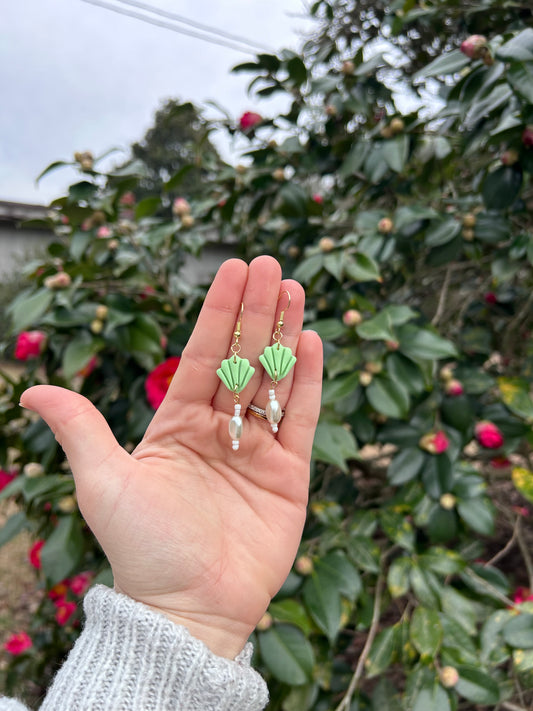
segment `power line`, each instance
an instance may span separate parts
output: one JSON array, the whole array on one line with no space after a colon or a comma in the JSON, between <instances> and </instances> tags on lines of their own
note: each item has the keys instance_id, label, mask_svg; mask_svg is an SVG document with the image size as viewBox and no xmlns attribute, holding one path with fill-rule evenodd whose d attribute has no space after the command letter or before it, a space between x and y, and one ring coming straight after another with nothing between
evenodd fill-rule
<instances>
[{"instance_id":1,"label":"power line","mask_svg":"<svg viewBox=\"0 0 533 711\"><path fill-rule=\"evenodd\" d=\"M250 46L257 50L272 51L269 47L248 39L242 36L233 34L212 26L207 25L187 18L181 15L161 9L137 0L115 0L123 4L129 5L166 18L182 24L188 25L195 28L210 34L217 35L226 39Z\"/></svg>"},{"instance_id":2,"label":"power line","mask_svg":"<svg viewBox=\"0 0 533 711\"><path fill-rule=\"evenodd\" d=\"M241 52L255 54L251 49L240 46L234 42L228 41L190 30L185 29L162 20L158 20L134 11L121 8L103 1L104 0L82 0L83 2L104 8L125 16L131 17L162 28L166 29L210 43L226 47Z\"/></svg>"}]
</instances>

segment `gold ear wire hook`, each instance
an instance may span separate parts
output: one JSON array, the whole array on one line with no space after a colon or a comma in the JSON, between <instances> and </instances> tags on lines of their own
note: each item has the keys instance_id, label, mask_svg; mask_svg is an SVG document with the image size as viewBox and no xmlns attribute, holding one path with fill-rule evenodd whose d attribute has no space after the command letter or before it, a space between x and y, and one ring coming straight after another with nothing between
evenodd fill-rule
<instances>
[{"instance_id":1,"label":"gold ear wire hook","mask_svg":"<svg viewBox=\"0 0 533 711\"><path fill-rule=\"evenodd\" d=\"M285 290L278 296L278 301L281 299L284 294L286 294L288 298L288 302L286 308L281 311L279 320L279 324L283 326L283 322L284 316L286 312L290 308L291 302L291 298L290 293L286 290Z\"/></svg>"},{"instance_id":2,"label":"gold ear wire hook","mask_svg":"<svg viewBox=\"0 0 533 711\"><path fill-rule=\"evenodd\" d=\"M233 360L235 364L237 361L237 355L240 351L241 347L239 343L239 339L241 334L241 324L244 307L243 303L241 301L241 307L240 312L237 323L235 328L234 335L235 340L231 347L231 351L233 355Z\"/></svg>"}]
</instances>

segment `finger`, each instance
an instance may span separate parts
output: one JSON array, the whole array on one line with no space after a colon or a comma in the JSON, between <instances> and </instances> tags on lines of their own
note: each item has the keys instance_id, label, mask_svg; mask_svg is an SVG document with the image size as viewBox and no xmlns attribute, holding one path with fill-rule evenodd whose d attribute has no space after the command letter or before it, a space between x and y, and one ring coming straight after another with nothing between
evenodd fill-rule
<instances>
[{"instance_id":1,"label":"finger","mask_svg":"<svg viewBox=\"0 0 533 711\"><path fill-rule=\"evenodd\" d=\"M282 311L284 310L281 345L289 347L295 355L301 332L305 299L304 290L298 282L289 279L281 282L276 311L270 327L270 334L264 343L261 354L265 347L273 344L272 336ZM262 375L262 379L254 393L252 389L249 394L253 393L249 400L255 405L264 409L269 398L268 393L272 386L272 380L261 364L259 364ZM275 387L277 401L284 407L290 393L294 371L294 367L280 383ZM288 299L287 293L290 295L290 306Z\"/></svg>"},{"instance_id":2,"label":"finger","mask_svg":"<svg viewBox=\"0 0 533 711\"><path fill-rule=\"evenodd\" d=\"M250 394L255 392L261 383L263 371L259 361L259 355L271 337L281 282L281 267L276 260L268 256L261 256L254 259L249 266L247 283L242 297L243 309L241 324L241 335L239 341L240 348L239 356L248 360L255 369L254 375L240 396L241 403L246 404ZM233 394L225 387L221 385L213 402L214 409L226 411L233 404ZM221 353L219 362L224 358L228 357L226 353Z\"/></svg>"},{"instance_id":3,"label":"finger","mask_svg":"<svg viewBox=\"0 0 533 711\"><path fill-rule=\"evenodd\" d=\"M310 459L315 430L320 411L321 395L323 349L320 337L314 331L304 331L301 335L296 353L298 359L294 369L294 376L289 399L286 406L286 412L279 429L278 440L286 448L303 458Z\"/></svg>"},{"instance_id":4,"label":"finger","mask_svg":"<svg viewBox=\"0 0 533 711\"><path fill-rule=\"evenodd\" d=\"M21 406L37 413L47 422L66 455L74 475L80 504L92 494L92 500L101 499L104 487L120 486L120 482L112 476L129 456L118 444L105 419L89 400L77 393L59 387L47 385L37 385L26 390L21 397Z\"/></svg>"},{"instance_id":5,"label":"finger","mask_svg":"<svg viewBox=\"0 0 533 711\"><path fill-rule=\"evenodd\" d=\"M220 380L216 373L222 359L226 357L230 345L240 309L249 268L242 260L232 259L222 263L207 294L195 327L187 345L183 351L180 363L164 401L158 410L155 417L165 416L165 411L177 402L211 402L220 384Z\"/></svg>"}]
</instances>

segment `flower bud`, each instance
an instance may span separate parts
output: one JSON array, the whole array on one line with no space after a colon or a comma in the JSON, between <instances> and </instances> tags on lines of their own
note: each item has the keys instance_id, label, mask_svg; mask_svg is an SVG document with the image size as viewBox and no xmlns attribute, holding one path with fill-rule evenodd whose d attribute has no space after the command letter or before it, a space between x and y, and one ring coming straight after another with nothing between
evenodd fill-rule
<instances>
[{"instance_id":1,"label":"flower bud","mask_svg":"<svg viewBox=\"0 0 533 711\"><path fill-rule=\"evenodd\" d=\"M395 340L387 340L385 343L387 350L391 351L393 352L398 350L400 346L399 342Z\"/></svg>"},{"instance_id":2,"label":"flower bud","mask_svg":"<svg viewBox=\"0 0 533 711\"><path fill-rule=\"evenodd\" d=\"M328 104L327 106L326 104L325 111L327 116L332 117L336 116L338 112L336 106L332 104Z\"/></svg>"},{"instance_id":3,"label":"flower bud","mask_svg":"<svg viewBox=\"0 0 533 711\"><path fill-rule=\"evenodd\" d=\"M41 463L35 462L28 462L23 468L23 473L26 477L31 478L36 478L42 476L44 473L44 469Z\"/></svg>"},{"instance_id":4,"label":"flower bud","mask_svg":"<svg viewBox=\"0 0 533 711\"><path fill-rule=\"evenodd\" d=\"M77 501L75 495L66 496L61 498L57 504L57 508L63 513L72 513L77 510Z\"/></svg>"},{"instance_id":5,"label":"flower bud","mask_svg":"<svg viewBox=\"0 0 533 711\"><path fill-rule=\"evenodd\" d=\"M440 497L439 502L441 507L446 510L452 510L455 508L457 501L456 497L450 493L445 493Z\"/></svg>"},{"instance_id":6,"label":"flower bud","mask_svg":"<svg viewBox=\"0 0 533 711\"><path fill-rule=\"evenodd\" d=\"M195 223L195 218L191 215L184 215L181 219L182 226L187 229L192 227Z\"/></svg>"},{"instance_id":7,"label":"flower bud","mask_svg":"<svg viewBox=\"0 0 533 711\"><path fill-rule=\"evenodd\" d=\"M522 142L525 147L529 148L533 147L533 125L527 125L522 134Z\"/></svg>"},{"instance_id":8,"label":"flower bud","mask_svg":"<svg viewBox=\"0 0 533 711\"><path fill-rule=\"evenodd\" d=\"M382 372L383 368L383 364L381 362L377 361L370 361L366 363L364 367L366 371L374 375L374 374L378 374Z\"/></svg>"},{"instance_id":9,"label":"flower bud","mask_svg":"<svg viewBox=\"0 0 533 711\"><path fill-rule=\"evenodd\" d=\"M181 197L177 197L173 202L172 209L173 214L178 217L182 217L190 214L191 209L189 204L187 200Z\"/></svg>"},{"instance_id":10,"label":"flower bud","mask_svg":"<svg viewBox=\"0 0 533 711\"><path fill-rule=\"evenodd\" d=\"M474 429L475 437L481 446L488 449L499 449L504 443L504 438L502 432L494 423L484 420L486 421L481 421L476 424Z\"/></svg>"},{"instance_id":11,"label":"flower bud","mask_svg":"<svg viewBox=\"0 0 533 711\"><path fill-rule=\"evenodd\" d=\"M458 380L452 378L446 382L445 386L445 390L446 394L453 397L462 395L464 393L464 389L462 383Z\"/></svg>"},{"instance_id":12,"label":"flower bud","mask_svg":"<svg viewBox=\"0 0 533 711\"><path fill-rule=\"evenodd\" d=\"M394 136L403 132L405 128L405 123L400 117L396 117L391 120L390 125L390 129Z\"/></svg>"},{"instance_id":13,"label":"flower bud","mask_svg":"<svg viewBox=\"0 0 533 711\"><path fill-rule=\"evenodd\" d=\"M288 249L288 255L292 258L296 258L300 256L301 255L301 251L299 247L295 245L291 245Z\"/></svg>"},{"instance_id":14,"label":"flower bud","mask_svg":"<svg viewBox=\"0 0 533 711\"><path fill-rule=\"evenodd\" d=\"M482 57L488 50L486 37L482 35L472 35L465 40L464 40L460 47L461 52L471 59L477 59Z\"/></svg>"},{"instance_id":15,"label":"flower bud","mask_svg":"<svg viewBox=\"0 0 533 711\"><path fill-rule=\"evenodd\" d=\"M509 149L503 153L501 157L501 161L503 165L510 166L515 165L518 161L520 157L518 151L513 149Z\"/></svg>"},{"instance_id":16,"label":"flower bud","mask_svg":"<svg viewBox=\"0 0 533 711\"><path fill-rule=\"evenodd\" d=\"M363 319L361 314L358 310L354 309L350 309L345 312L344 313L342 318L343 322L346 326L356 326L360 324Z\"/></svg>"},{"instance_id":17,"label":"flower bud","mask_svg":"<svg viewBox=\"0 0 533 711\"><path fill-rule=\"evenodd\" d=\"M105 324L99 319L95 319L91 322L90 327L90 329L93 334L97 335L101 333Z\"/></svg>"},{"instance_id":18,"label":"flower bud","mask_svg":"<svg viewBox=\"0 0 533 711\"><path fill-rule=\"evenodd\" d=\"M107 318L108 312L108 308L105 304L101 304L97 306L96 311L96 318L102 321L103 321Z\"/></svg>"},{"instance_id":19,"label":"flower bud","mask_svg":"<svg viewBox=\"0 0 533 711\"><path fill-rule=\"evenodd\" d=\"M476 224L476 216L472 213L468 213L463 216L463 218L462 223L465 228L473 228Z\"/></svg>"},{"instance_id":20,"label":"flower bud","mask_svg":"<svg viewBox=\"0 0 533 711\"><path fill-rule=\"evenodd\" d=\"M112 232L111 228L107 225L103 225L98 228L96 235L98 239L105 239L111 236Z\"/></svg>"},{"instance_id":21,"label":"flower bud","mask_svg":"<svg viewBox=\"0 0 533 711\"><path fill-rule=\"evenodd\" d=\"M439 675L440 682L444 688L451 688L455 686L459 680L459 675L458 670L451 666L445 666L440 670Z\"/></svg>"},{"instance_id":22,"label":"flower bud","mask_svg":"<svg viewBox=\"0 0 533 711\"><path fill-rule=\"evenodd\" d=\"M119 245L119 241L117 239L114 239L110 240L107 246L108 250L112 252L116 251L118 249Z\"/></svg>"},{"instance_id":23,"label":"flower bud","mask_svg":"<svg viewBox=\"0 0 533 711\"><path fill-rule=\"evenodd\" d=\"M279 167L273 171L272 176L275 180L279 182L283 182L285 179L285 171L283 168Z\"/></svg>"},{"instance_id":24,"label":"flower bud","mask_svg":"<svg viewBox=\"0 0 533 711\"><path fill-rule=\"evenodd\" d=\"M312 559L308 556L302 555L297 558L294 566L296 571L301 575L306 576L310 575L313 571L314 567Z\"/></svg>"},{"instance_id":25,"label":"flower bud","mask_svg":"<svg viewBox=\"0 0 533 711\"><path fill-rule=\"evenodd\" d=\"M239 120L239 127L243 132L247 132L251 130L263 121L263 119L261 115L255 112L248 111L248 112L243 113Z\"/></svg>"},{"instance_id":26,"label":"flower bud","mask_svg":"<svg viewBox=\"0 0 533 711\"><path fill-rule=\"evenodd\" d=\"M380 130L380 135L385 139L389 139L393 137L394 133L390 125L389 125L382 127Z\"/></svg>"},{"instance_id":27,"label":"flower bud","mask_svg":"<svg viewBox=\"0 0 533 711\"><path fill-rule=\"evenodd\" d=\"M378 231L382 234L388 234L392 232L394 228L394 224L390 218L386 217L381 219L378 223Z\"/></svg>"},{"instance_id":28,"label":"flower bud","mask_svg":"<svg viewBox=\"0 0 533 711\"><path fill-rule=\"evenodd\" d=\"M273 618L269 612L265 612L257 624L255 628L259 631L266 631L272 626L273 622Z\"/></svg>"},{"instance_id":29,"label":"flower bud","mask_svg":"<svg viewBox=\"0 0 533 711\"><path fill-rule=\"evenodd\" d=\"M350 60L345 60L342 65L341 70L344 75L349 75L353 74L355 70L355 66L353 62Z\"/></svg>"},{"instance_id":30,"label":"flower bud","mask_svg":"<svg viewBox=\"0 0 533 711\"><path fill-rule=\"evenodd\" d=\"M475 237L475 233L473 229L468 228L464 228L462 231L462 236L465 241L470 242L474 241Z\"/></svg>"},{"instance_id":31,"label":"flower bud","mask_svg":"<svg viewBox=\"0 0 533 711\"><path fill-rule=\"evenodd\" d=\"M331 252L335 247L335 242L332 238L328 237L322 237L319 241L318 245L321 252L326 253Z\"/></svg>"},{"instance_id":32,"label":"flower bud","mask_svg":"<svg viewBox=\"0 0 533 711\"><path fill-rule=\"evenodd\" d=\"M419 441L419 447L431 454L439 454L447 450L449 446L449 440L445 433L441 430L436 430L438 431L426 433Z\"/></svg>"},{"instance_id":33,"label":"flower bud","mask_svg":"<svg viewBox=\"0 0 533 711\"><path fill-rule=\"evenodd\" d=\"M51 289L62 289L68 287L71 283L71 278L69 274L63 271L60 271L55 274L45 278L44 283L44 287Z\"/></svg>"},{"instance_id":34,"label":"flower bud","mask_svg":"<svg viewBox=\"0 0 533 711\"><path fill-rule=\"evenodd\" d=\"M367 371L361 371L359 377L359 382L361 386L366 387L370 385L373 379L373 375Z\"/></svg>"}]
</instances>

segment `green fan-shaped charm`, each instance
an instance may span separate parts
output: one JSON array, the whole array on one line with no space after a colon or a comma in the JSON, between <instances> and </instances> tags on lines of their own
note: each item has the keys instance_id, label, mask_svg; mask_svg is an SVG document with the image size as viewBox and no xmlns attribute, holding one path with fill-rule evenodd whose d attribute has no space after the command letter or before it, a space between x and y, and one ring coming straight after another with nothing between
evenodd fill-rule
<instances>
[{"instance_id":1,"label":"green fan-shaped charm","mask_svg":"<svg viewBox=\"0 0 533 711\"><path fill-rule=\"evenodd\" d=\"M235 393L239 393L245 388L255 371L254 367L250 365L249 361L238 356L233 356L222 361L220 368L216 371L218 376L229 390Z\"/></svg>"},{"instance_id":2,"label":"green fan-shaped charm","mask_svg":"<svg viewBox=\"0 0 533 711\"><path fill-rule=\"evenodd\" d=\"M276 344L265 348L264 352L258 357L261 363L273 381L277 382L285 377L289 372L297 360L289 347L283 346Z\"/></svg>"}]
</instances>

